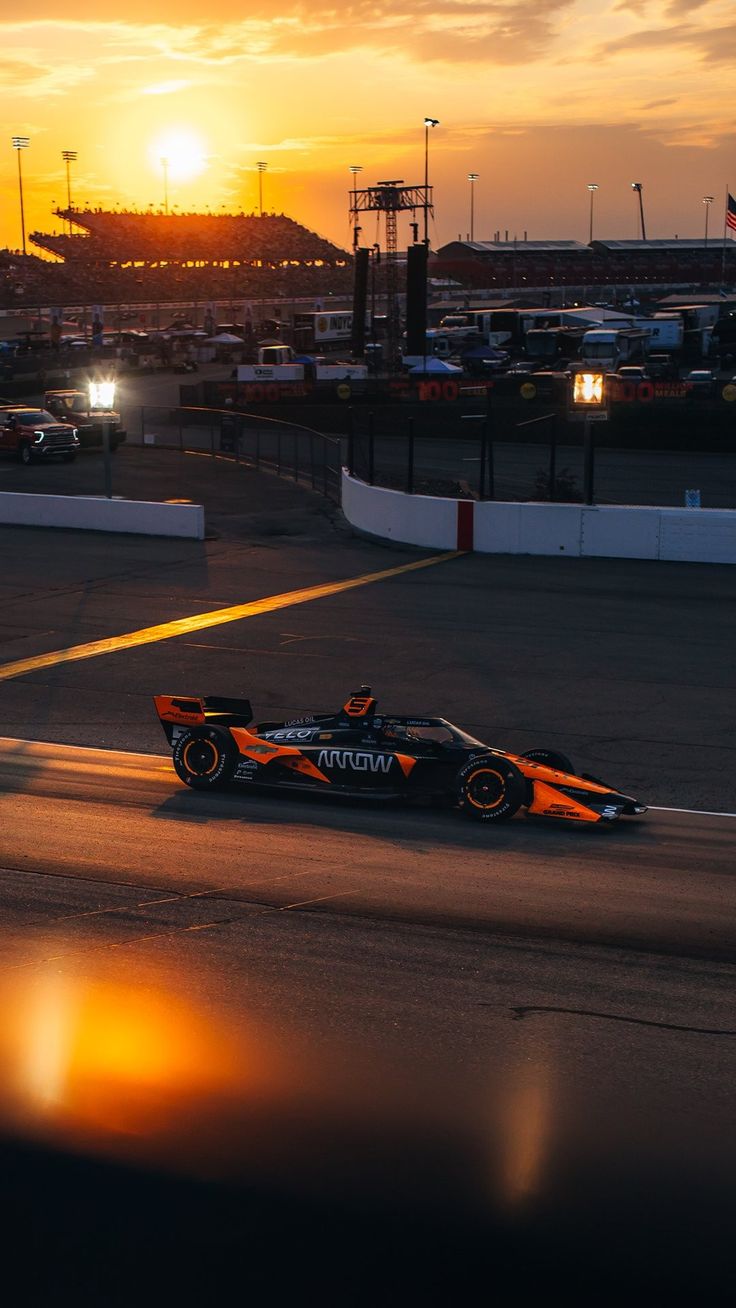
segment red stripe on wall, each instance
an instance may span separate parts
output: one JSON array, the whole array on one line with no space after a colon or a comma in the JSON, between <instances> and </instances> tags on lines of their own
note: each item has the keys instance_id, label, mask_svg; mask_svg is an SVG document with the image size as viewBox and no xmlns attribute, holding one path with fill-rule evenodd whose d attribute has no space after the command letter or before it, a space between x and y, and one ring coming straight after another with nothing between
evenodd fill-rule
<instances>
[{"instance_id":1,"label":"red stripe on wall","mask_svg":"<svg viewBox=\"0 0 736 1308\"><path fill-rule=\"evenodd\" d=\"M458 500L457 505L457 550L473 550L474 524L474 500Z\"/></svg>"}]
</instances>

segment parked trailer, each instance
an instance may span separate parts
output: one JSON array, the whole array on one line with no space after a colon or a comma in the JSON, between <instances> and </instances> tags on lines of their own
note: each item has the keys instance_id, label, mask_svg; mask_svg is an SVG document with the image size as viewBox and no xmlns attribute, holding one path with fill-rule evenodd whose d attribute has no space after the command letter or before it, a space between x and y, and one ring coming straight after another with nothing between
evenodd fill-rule
<instances>
[{"instance_id":1,"label":"parked trailer","mask_svg":"<svg viewBox=\"0 0 736 1308\"><path fill-rule=\"evenodd\" d=\"M645 330L634 328L601 328L588 331L584 334L581 350L581 358L584 363L614 371L622 364L639 362L645 360L649 336Z\"/></svg>"}]
</instances>

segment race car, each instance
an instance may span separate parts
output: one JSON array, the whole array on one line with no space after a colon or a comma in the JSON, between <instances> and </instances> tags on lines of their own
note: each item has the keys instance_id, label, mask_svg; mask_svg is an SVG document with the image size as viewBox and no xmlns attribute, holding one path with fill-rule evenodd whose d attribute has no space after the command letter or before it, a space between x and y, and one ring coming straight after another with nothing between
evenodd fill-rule
<instances>
[{"instance_id":1,"label":"race car","mask_svg":"<svg viewBox=\"0 0 736 1308\"><path fill-rule=\"evenodd\" d=\"M570 760L552 750L534 749L518 755L485 744L443 718L379 714L370 686L361 686L336 714L307 714L282 722L264 722L253 726L250 701L217 697L154 696L154 704L173 753L174 768L183 782L195 790L208 790L236 783L252 788L275 788L390 800L421 799L453 806L470 818L489 823L510 819L522 807L532 815L585 823L609 823L622 816L646 813L646 806L586 774L576 775Z\"/></svg>"}]
</instances>

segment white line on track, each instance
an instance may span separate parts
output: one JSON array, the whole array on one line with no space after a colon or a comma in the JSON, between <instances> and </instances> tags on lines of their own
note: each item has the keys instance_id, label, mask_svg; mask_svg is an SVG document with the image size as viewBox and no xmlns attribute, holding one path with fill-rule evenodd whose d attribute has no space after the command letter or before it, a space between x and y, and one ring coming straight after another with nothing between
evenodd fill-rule
<instances>
[{"instance_id":1,"label":"white line on track","mask_svg":"<svg viewBox=\"0 0 736 1308\"><path fill-rule=\"evenodd\" d=\"M89 752L109 752L127 754L136 757L148 759L160 759L167 760L170 756L139 751L113 749L105 746L87 746L55 741L47 741L24 738L9 738L0 736L0 744L5 741L20 745L34 745L74 750L85 750Z\"/></svg>"},{"instance_id":2,"label":"white line on track","mask_svg":"<svg viewBox=\"0 0 736 1308\"><path fill-rule=\"evenodd\" d=\"M702 810L693 810L681 808L676 808L648 805L649 811L655 811L679 813L702 816L714 816L726 818L736 818L736 813L730 812L718 812Z\"/></svg>"}]
</instances>

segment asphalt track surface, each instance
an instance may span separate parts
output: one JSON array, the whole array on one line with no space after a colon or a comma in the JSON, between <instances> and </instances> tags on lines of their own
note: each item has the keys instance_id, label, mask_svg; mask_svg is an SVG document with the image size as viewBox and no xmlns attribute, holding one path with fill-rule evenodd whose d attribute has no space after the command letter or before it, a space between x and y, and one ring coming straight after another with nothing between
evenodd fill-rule
<instances>
[{"instance_id":1,"label":"asphalt track surface","mask_svg":"<svg viewBox=\"0 0 736 1308\"><path fill-rule=\"evenodd\" d=\"M625 1140L651 1128L671 1157L687 1139L704 1170L733 1167L734 921L733 569L620 561L459 556L398 572L428 556L355 538L325 502L285 482L221 464L156 454L149 465L150 495L204 498L216 537L201 543L0 528L0 865L3 869L3 978L148 978L202 1012L224 1015L240 1032L253 1022L286 1048L305 1040L332 1064L372 1065L457 1091L445 1103L461 1116L457 1088L493 1084L546 1105L534 1143L519 1141L521 1189L554 1190L552 1158L578 1105L594 1105ZM177 784L150 700L155 693L213 693L251 697L258 719L333 709L360 682L370 682L385 710L443 714L490 742L516 750L546 744L656 808L647 815L604 830L550 826L520 817L488 833L450 813L233 793L197 796ZM243 615L182 630L166 625L235 608ZM48 657L100 642L111 644L91 657ZM290 603L289 596L328 584L332 592ZM143 645L125 639L155 626L164 630ZM287 597L281 607L242 608L273 596Z\"/></svg>"}]
</instances>

